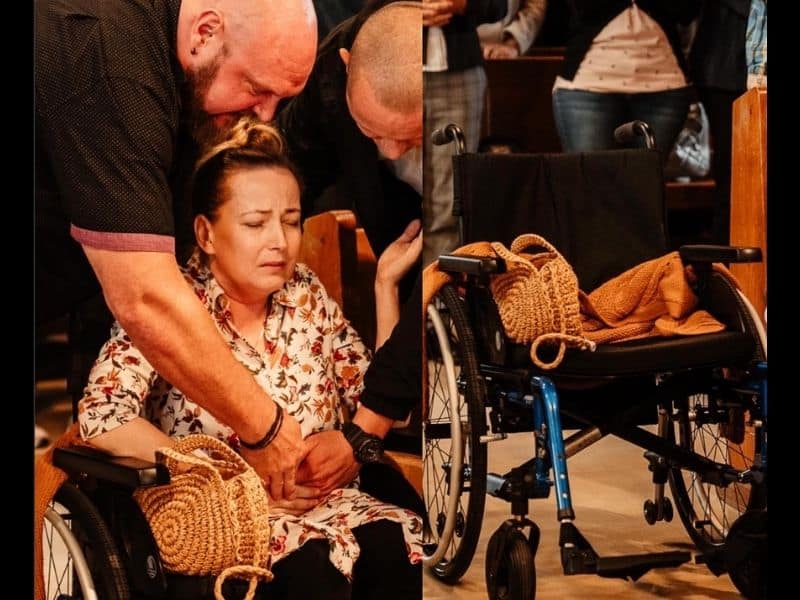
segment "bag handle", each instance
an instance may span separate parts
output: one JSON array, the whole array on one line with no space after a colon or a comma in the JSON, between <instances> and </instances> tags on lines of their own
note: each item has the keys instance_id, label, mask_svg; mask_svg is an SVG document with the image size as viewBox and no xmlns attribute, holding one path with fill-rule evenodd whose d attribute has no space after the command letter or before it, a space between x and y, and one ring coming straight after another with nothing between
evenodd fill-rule
<instances>
[{"instance_id":1,"label":"bag handle","mask_svg":"<svg viewBox=\"0 0 800 600\"><path fill-rule=\"evenodd\" d=\"M528 259L521 256L522 251L533 246L544 248L551 259L559 259L566 263L565 259L552 244L543 237L537 234L529 233L517 236L512 242L510 249L505 247L502 243L492 241L491 245L495 252L508 263L512 263L526 268L530 270L536 269L535 265Z\"/></svg>"},{"instance_id":2,"label":"bag handle","mask_svg":"<svg viewBox=\"0 0 800 600\"><path fill-rule=\"evenodd\" d=\"M215 600L225 600L222 591L222 586L224 582L228 577L232 577L240 579L250 578L248 589L243 600L253 600L259 579L266 582L271 581L274 577L272 572L261 567L246 565L240 565L227 568L216 578L214 589Z\"/></svg>"},{"instance_id":3,"label":"bag handle","mask_svg":"<svg viewBox=\"0 0 800 600\"><path fill-rule=\"evenodd\" d=\"M567 346L574 347L583 350L595 351L596 347L596 343L585 338L577 336L561 333L548 333L537 337L533 342L530 349L530 356L534 364L542 370L550 370L560 365L564 357ZM540 345L544 342L554 342L559 342L559 348L556 356L551 362L547 363L539 358L538 353Z\"/></svg>"},{"instance_id":4,"label":"bag handle","mask_svg":"<svg viewBox=\"0 0 800 600\"><path fill-rule=\"evenodd\" d=\"M164 462L171 473L178 462L203 468L226 469L231 469L241 473L250 468L241 456L236 453L225 443L213 437L203 434L193 434L182 439L173 447L161 447L158 452L166 459ZM210 450L218 453L225 457L221 460L208 457L201 457L192 453L197 450Z\"/></svg>"},{"instance_id":5,"label":"bag handle","mask_svg":"<svg viewBox=\"0 0 800 600\"><path fill-rule=\"evenodd\" d=\"M533 271L535 268L531 261L510 251L500 242L492 242L491 246L497 255L505 261L507 265L516 265L528 271Z\"/></svg>"},{"instance_id":6,"label":"bag handle","mask_svg":"<svg viewBox=\"0 0 800 600\"><path fill-rule=\"evenodd\" d=\"M513 240L510 248L511 252L518 254L523 250L529 247L534 246L541 247L559 256L561 256L557 249L548 241L540 235L531 233L530 233L520 235Z\"/></svg>"}]
</instances>

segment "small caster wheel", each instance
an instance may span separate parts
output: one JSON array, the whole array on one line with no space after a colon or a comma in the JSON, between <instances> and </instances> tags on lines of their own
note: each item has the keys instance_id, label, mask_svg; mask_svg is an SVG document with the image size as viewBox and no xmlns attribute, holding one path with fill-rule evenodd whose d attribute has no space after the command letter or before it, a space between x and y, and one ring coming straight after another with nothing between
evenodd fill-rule
<instances>
[{"instance_id":1,"label":"small caster wheel","mask_svg":"<svg viewBox=\"0 0 800 600\"><path fill-rule=\"evenodd\" d=\"M662 503L662 514L663 520L667 522L671 522L674 514L673 510L673 506L669 498L664 497Z\"/></svg>"},{"instance_id":2,"label":"small caster wheel","mask_svg":"<svg viewBox=\"0 0 800 600\"><path fill-rule=\"evenodd\" d=\"M489 600L535 600L536 588L535 556L529 542L520 530L500 527L492 536L487 547L485 576Z\"/></svg>"},{"instance_id":3,"label":"small caster wheel","mask_svg":"<svg viewBox=\"0 0 800 600\"><path fill-rule=\"evenodd\" d=\"M648 499L644 502L643 509L644 518L649 525L654 525L656 521L657 513L656 505L653 501Z\"/></svg>"}]
</instances>

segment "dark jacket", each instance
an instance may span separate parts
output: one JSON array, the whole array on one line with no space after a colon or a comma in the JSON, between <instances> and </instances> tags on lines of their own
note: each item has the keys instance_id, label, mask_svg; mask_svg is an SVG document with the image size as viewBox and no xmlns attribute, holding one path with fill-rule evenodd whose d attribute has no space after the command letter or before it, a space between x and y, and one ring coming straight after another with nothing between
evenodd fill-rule
<instances>
[{"instance_id":1,"label":"dark jacket","mask_svg":"<svg viewBox=\"0 0 800 600\"><path fill-rule=\"evenodd\" d=\"M442 28L445 38L447 51L448 71L462 71L483 64L482 52L476 29L479 24L496 22L504 18L507 11L507 0L467 0L467 7L464 15L454 15L449 23ZM423 57L427 49L427 27L423 27Z\"/></svg>"},{"instance_id":2,"label":"dark jacket","mask_svg":"<svg viewBox=\"0 0 800 600\"><path fill-rule=\"evenodd\" d=\"M593 40L612 19L631 6L631 0L567 0L572 9L572 15L564 63L560 74L564 78L571 81L574 77ZM682 52L677 30L677 24L689 24L697 15L701 6L700 0L638 0L637 5L660 25L665 33L681 68L688 79L688 68Z\"/></svg>"},{"instance_id":3,"label":"dark jacket","mask_svg":"<svg viewBox=\"0 0 800 600\"><path fill-rule=\"evenodd\" d=\"M329 186L335 184L338 198L351 202L360 224L364 230L377 257L398 236L412 219L421 217L421 197L412 187L396 178L379 156L375 143L361 132L350 115L345 99L346 77L345 67L339 55L339 48L350 49L358 31L368 16L393 0L384 0L368 4L360 13L337 26L320 45L315 65L303 92L291 101L278 115L277 120L286 138L291 158L300 170L304 186L302 201L303 216L307 217L321 211L320 196Z\"/></svg>"},{"instance_id":4,"label":"dark jacket","mask_svg":"<svg viewBox=\"0 0 800 600\"><path fill-rule=\"evenodd\" d=\"M706 0L701 18L698 24L690 56L690 70L693 82L699 87L720 89L728 91L744 91L746 87L747 68L745 54L746 32L750 4L750 0Z\"/></svg>"}]
</instances>

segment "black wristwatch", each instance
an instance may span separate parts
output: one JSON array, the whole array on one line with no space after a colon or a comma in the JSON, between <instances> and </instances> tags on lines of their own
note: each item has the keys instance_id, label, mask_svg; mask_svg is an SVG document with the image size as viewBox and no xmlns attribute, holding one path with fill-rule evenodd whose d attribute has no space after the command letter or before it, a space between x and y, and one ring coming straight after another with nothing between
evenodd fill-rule
<instances>
[{"instance_id":1,"label":"black wristwatch","mask_svg":"<svg viewBox=\"0 0 800 600\"><path fill-rule=\"evenodd\" d=\"M357 425L351 422L343 425L342 431L348 443L352 446L355 458L359 463L364 464L380 462L383 452L383 440L379 437L365 432Z\"/></svg>"}]
</instances>

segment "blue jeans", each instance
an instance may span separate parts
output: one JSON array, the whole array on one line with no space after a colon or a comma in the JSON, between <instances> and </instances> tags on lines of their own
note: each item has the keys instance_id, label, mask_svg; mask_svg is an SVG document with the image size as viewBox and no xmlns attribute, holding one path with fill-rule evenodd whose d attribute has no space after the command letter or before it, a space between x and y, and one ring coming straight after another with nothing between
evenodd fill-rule
<instances>
[{"instance_id":1,"label":"blue jeans","mask_svg":"<svg viewBox=\"0 0 800 600\"><path fill-rule=\"evenodd\" d=\"M562 148L566 152L578 152L618 148L613 136L614 129L625 122L640 120L647 122L653 130L657 145L665 161L685 121L692 96L691 86L662 92L629 94L617 93L602 93L579 90L556 89L552 99L555 121Z\"/></svg>"}]
</instances>

